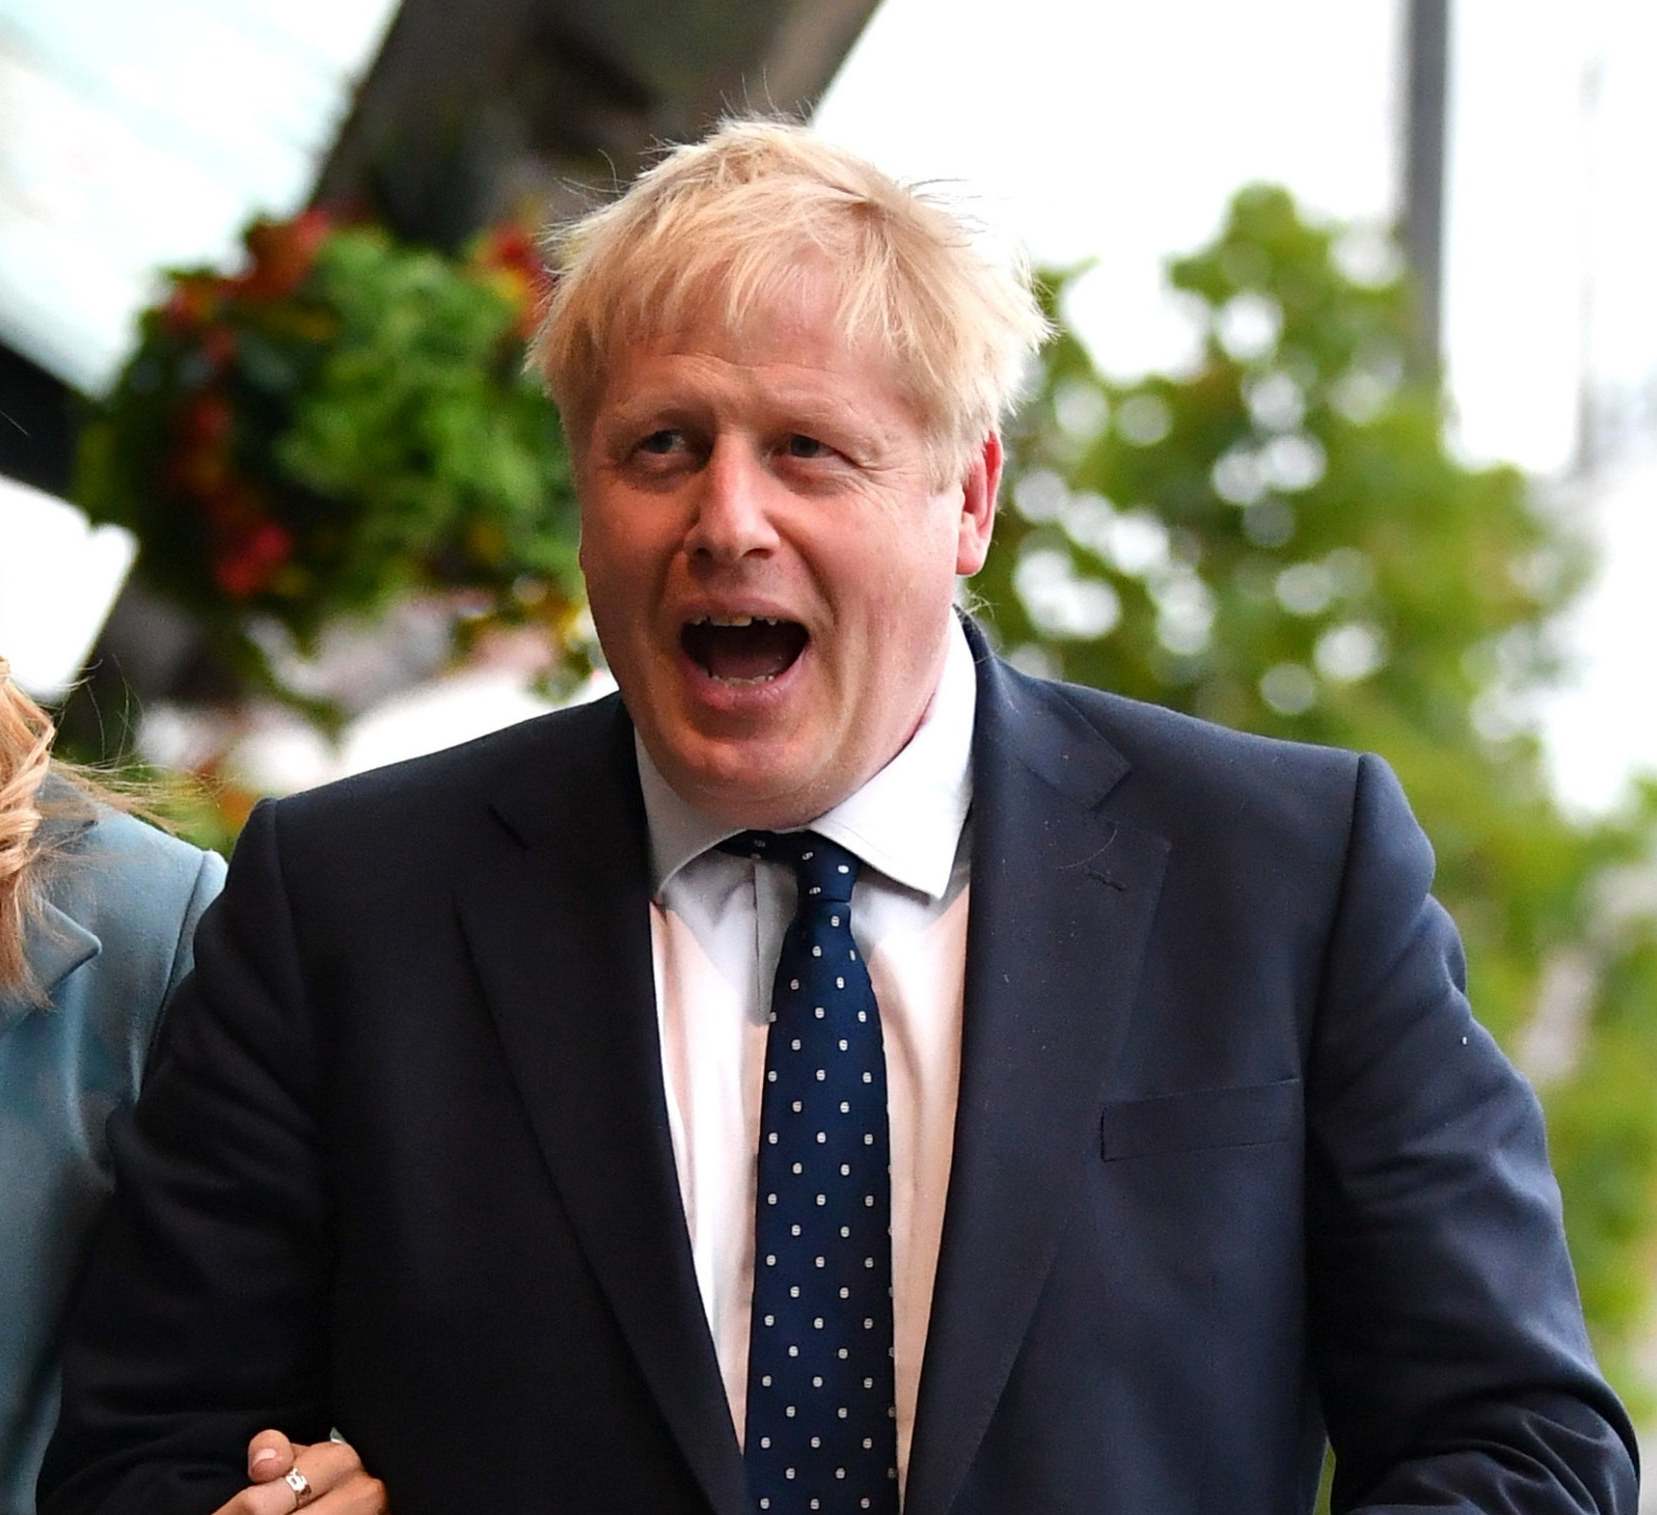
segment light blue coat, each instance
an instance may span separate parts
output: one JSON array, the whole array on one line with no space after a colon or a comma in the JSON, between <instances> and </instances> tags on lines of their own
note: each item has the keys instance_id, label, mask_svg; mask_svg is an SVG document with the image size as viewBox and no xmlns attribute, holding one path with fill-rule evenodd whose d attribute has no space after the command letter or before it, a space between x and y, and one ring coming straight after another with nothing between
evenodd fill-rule
<instances>
[{"instance_id":1,"label":"light blue coat","mask_svg":"<svg viewBox=\"0 0 1657 1515\"><path fill-rule=\"evenodd\" d=\"M223 885L224 861L125 815L100 810L97 820L81 823L47 877L47 904L25 943L28 959L52 1003L41 1009L0 995L0 1515L33 1515L35 1479L58 1410L58 1340L83 1254L112 1184L104 1124L114 1108L133 1099L163 1004L190 966L192 937L198 918Z\"/></svg>"}]
</instances>

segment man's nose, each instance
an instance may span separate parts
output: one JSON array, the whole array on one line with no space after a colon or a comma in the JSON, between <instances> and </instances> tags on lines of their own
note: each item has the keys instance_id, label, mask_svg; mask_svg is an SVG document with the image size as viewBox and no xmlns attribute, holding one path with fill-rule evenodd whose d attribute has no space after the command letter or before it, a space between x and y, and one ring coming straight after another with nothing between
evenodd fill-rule
<instances>
[{"instance_id":1,"label":"man's nose","mask_svg":"<svg viewBox=\"0 0 1657 1515\"><path fill-rule=\"evenodd\" d=\"M734 439L720 438L697 479L693 514L685 544L690 555L729 564L755 553L767 553L778 542L768 511L770 492L776 483L751 449Z\"/></svg>"}]
</instances>

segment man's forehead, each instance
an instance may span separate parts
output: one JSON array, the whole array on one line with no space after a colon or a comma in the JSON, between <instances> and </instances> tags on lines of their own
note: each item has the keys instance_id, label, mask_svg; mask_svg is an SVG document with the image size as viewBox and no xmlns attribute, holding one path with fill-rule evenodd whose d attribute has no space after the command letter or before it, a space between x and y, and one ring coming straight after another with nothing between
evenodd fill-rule
<instances>
[{"instance_id":1,"label":"man's forehead","mask_svg":"<svg viewBox=\"0 0 1657 1515\"><path fill-rule=\"evenodd\" d=\"M747 400L764 401L790 408L833 408L836 404L857 403L868 391L859 385L855 366L842 370L805 363L770 362L746 364L712 352L641 353L625 357L608 369L604 409L616 411L650 410L666 406Z\"/></svg>"},{"instance_id":2,"label":"man's forehead","mask_svg":"<svg viewBox=\"0 0 1657 1515\"><path fill-rule=\"evenodd\" d=\"M779 335L754 341L732 333L728 340L711 339L703 338L661 339L626 345L607 363L598 410L602 417L619 420L674 410L738 406L805 417L855 417L886 430L914 417L892 364L882 355L870 354L849 343L791 345Z\"/></svg>"}]
</instances>

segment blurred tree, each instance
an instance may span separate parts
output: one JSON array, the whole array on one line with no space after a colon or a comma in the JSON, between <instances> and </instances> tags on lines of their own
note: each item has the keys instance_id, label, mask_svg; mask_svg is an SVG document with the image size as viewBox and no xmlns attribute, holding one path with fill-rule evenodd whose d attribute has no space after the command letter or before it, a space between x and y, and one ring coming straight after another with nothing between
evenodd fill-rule
<instances>
[{"instance_id":1,"label":"blurred tree","mask_svg":"<svg viewBox=\"0 0 1657 1515\"><path fill-rule=\"evenodd\" d=\"M1637 1391L1630 1350L1648 1302L1657 1189L1657 1109L1649 1079L1657 1060L1657 921L1638 884L1657 843L1657 783L1645 788L1618 819L1573 822L1551 796L1524 700L1558 671L1549 628L1585 579L1585 548L1511 468L1469 468L1445 441L1445 399L1434 382L1405 376L1413 313L1396 254L1382 238L1308 224L1284 191L1257 186L1238 195L1218 240L1170 271L1202 332L1201 354L1187 372L1124 384L1104 379L1075 335L1061 326L1009 448L1009 488L990 564L975 584L999 642L1021 664L1272 735L1379 751L1397 769L1439 854L1438 891L1463 928L1476 1010L1542 1085L1590 1324L1610 1370L1625 1391ZM1051 281L1057 311L1071 276Z\"/></svg>"}]
</instances>

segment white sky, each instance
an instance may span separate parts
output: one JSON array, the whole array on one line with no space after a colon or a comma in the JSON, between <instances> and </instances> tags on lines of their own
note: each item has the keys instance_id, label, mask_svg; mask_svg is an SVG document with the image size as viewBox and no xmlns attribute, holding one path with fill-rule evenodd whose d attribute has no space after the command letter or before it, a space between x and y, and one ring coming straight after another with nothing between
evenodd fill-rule
<instances>
[{"instance_id":1,"label":"white sky","mask_svg":"<svg viewBox=\"0 0 1657 1515\"><path fill-rule=\"evenodd\" d=\"M1213 236L1235 189L1259 179L1287 183L1315 210L1345 218L1376 219L1390 215L1396 178L1392 110L1399 32L1393 0L1346 6L1303 0L1244 5L1167 0L1155 5L1095 0L884 0L815 116L816 124L904 179L961 178L980 192L986 214L1015 229L1041 262L1060 266L1097 258L1070 311L1107 369L1127 376L1176 361L1185 348L1187 330L1162 293L1162 261Z\"/></svg>"}]
</instances>

